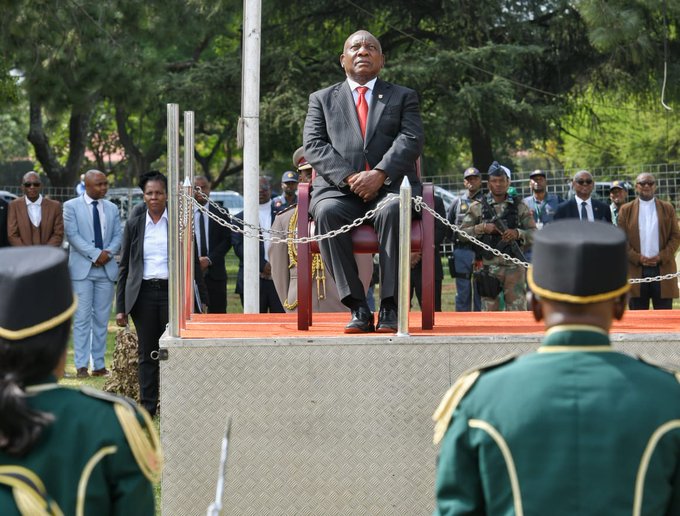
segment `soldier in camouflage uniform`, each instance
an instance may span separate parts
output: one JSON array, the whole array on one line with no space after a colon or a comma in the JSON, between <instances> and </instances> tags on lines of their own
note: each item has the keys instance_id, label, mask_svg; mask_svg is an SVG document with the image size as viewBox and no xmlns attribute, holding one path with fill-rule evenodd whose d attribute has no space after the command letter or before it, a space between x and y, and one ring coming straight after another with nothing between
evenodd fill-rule
<instances>
[{"instance_id":1,"label":"soldier in camouflage uniform","mask_svg":"<svg viewBox=\"0 0 680 516\"><path fill-rule=\"evenodd\" d=\"M531 213L520 197L510 197L507 192L510 185L509 170L495 162L489 167L488 180L489 192L479 201L473 203L464 218L461 229L492 247L516 258L523 259L513 248L512 242L516 242L521 249L529 248L532 243L535 224ZM476 284L482 297L482 311L498 311L500 307L500 292L504 297L506 311L519 311L526 310L526 276L524 267L509 262L484 250L483 255L483 268L476 272ZM498 224L493 223L496 217L508 227L504 232L499 231Z\"/></svg>"}]
</instances>

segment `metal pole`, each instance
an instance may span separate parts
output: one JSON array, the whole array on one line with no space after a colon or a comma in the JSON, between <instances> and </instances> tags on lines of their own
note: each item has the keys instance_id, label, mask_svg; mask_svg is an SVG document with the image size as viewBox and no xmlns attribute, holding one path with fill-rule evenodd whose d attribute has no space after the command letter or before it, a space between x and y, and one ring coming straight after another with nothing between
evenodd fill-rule
<instances>
[{"instance_id":1,"label":"metal pole","mask_svg":"<svg viewBox=\"0 0 680 516\"><path fill-rule=\"evenodd\" d=\"M193 194L194 170L194 148L195 144L194 129L194 111L184 111L184 178L183 191L188 198L184 197L183 202L185 203L184 218L182 261L181 267L184 275L181 284L182 289L181 296L183 303L183 323L190 319L194 305L194 270L193 247L194 238L193 225L193 202L191 198ZM200 311L201 306L196 306L196 312ZM182 324L183 329L186 324Z\"/></svg>"},{"instance_id":2,"label":"metal pole","mask_svg":"<svg viewBox=\"0 0 680 516\"><path fill-rule=\"evenodd\" d=\"M399 249L399 266L398 315L398 329L397 336L403 337L409 336L408 327L408 323L410 299L410 262L411 240L411 186L407 177L404 177L400 189L400 193L399 204L400 208Z\"/></svg>"},{"instance_id":3,"label":"metal pole","mask_svg":"<svg viewBox=\"0 0 680 516\"><path fill-rule=\"evenodd\" d=\"M179 337L180 322L182 314L182 307L180 299L180 280L181 274L179 232L179 194L179 108L178 104L167 104L167 162L168 184L168 211L169 225L168 246L169 268L169 333L171 337Z\"/></svg>"},{"instance_id":4,"label":"metal pole","mask_svg":"<svg viewBox=\"0 0 680 516\"><path fill-rule=\"evenodd\" d=\"M248 224L259 225L258 207L259 189L259 115L261 7L261 0L244 0L244 51L242 81L242 115L244 142L243 152L244 196L245 200L244 219ZM259 244L256 231L247 228L244 237L244 313L259 313Z\"/></svg>"}]
</instances>

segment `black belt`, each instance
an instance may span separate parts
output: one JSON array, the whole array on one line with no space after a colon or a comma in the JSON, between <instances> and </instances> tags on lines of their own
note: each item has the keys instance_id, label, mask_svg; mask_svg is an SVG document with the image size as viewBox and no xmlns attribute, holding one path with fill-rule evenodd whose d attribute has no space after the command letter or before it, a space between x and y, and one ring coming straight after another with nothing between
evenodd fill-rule
<instances>
[{"instance_id":1,"label":"black belt","mask_svg":"<svg viewBox=\"0 0 680 516\"><path fill-rule=\"evenodd\" d=\"M142 280L142 285L143 285L149 288L160 289L167 289L168 285L168 279L149 279L147 280Z\"/></svg>"}]
</instances>

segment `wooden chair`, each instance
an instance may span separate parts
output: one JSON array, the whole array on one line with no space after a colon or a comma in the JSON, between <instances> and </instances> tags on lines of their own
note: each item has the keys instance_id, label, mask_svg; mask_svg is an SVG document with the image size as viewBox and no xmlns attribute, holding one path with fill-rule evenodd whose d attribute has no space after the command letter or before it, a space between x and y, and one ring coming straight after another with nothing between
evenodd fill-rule
<instances>
[{"instance_id":1,"label":"wooden chair","mask_svg":"<svg viewBox=\"0 0 680 516\"><path fill-rule=\"evenodd\" d=\"M422 330L432 329L434 324L434 218L430 212L421 209L421 219L412 219L411 236L411 252L422 252ZM298 244L298 330L307 330L312 323L312 279L311 274L312 253L319 253L318 241L306 244ZM309 217L310 184L302 183L298 187L298 216L297 229L298 237L307 237L314 234L314 223ZM377 234L371 225L364 224L352 230L353 253L378 253L379 249ZM434 210L434 187L432 183L424 183L422 196L425 203ZM420 172L420 160L418 160L418 172Z\"/></svg>"}]
</instances>

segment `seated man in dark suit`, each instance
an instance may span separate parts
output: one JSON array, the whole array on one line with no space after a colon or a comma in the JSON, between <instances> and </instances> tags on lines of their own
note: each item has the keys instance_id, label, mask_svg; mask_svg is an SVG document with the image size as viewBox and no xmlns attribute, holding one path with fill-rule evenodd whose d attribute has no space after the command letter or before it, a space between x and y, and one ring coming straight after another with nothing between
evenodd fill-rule
<instances>
[{"instance_id":1,"label":"seated man in dark suit","mask_svg":"<svg viewBox=\"0 0 680 516\"><path fill-rule=\"evenodd\" d=\"M611 223L611 213L608 204L591 197L592 192L594 188L594 181L592 175L587 170L581 170L575 174L572 185L575 195L573 198L560 204L557 209L554 216L554 220L570 218L578 218L589 221L602 220Z\"/></svg>"},{"instance_id":2,"label":"seated man in dark suit","mask_svg":"<svg viewBox=\"0 0 680 516\"><path fill-rule=\"evenodd\" d=\"M377 77L384 64L384 57L379 41L371 34L363 30L352 34L346 41L339 61L347 76L347 80L311 94L304 129L304 154L318 174L313 183L310 211L316 223L317 234L325 234L361 217L386 197L397 194L403 178L408 177L414 195L420 195L422 188L416 172L416 161L422 151L424 134L416 91L385 82ZM344 233L320 242L321 255L336 281L340 299L352 312L352 319L345 329L346 333L372 332L376 329L354 258L350 233ZM399 237L398 202L391 202L370 221L376 230L380 244L381 302L377 328L378 332L397 332L397 288Z\"/></svg>"}]
</instances>

